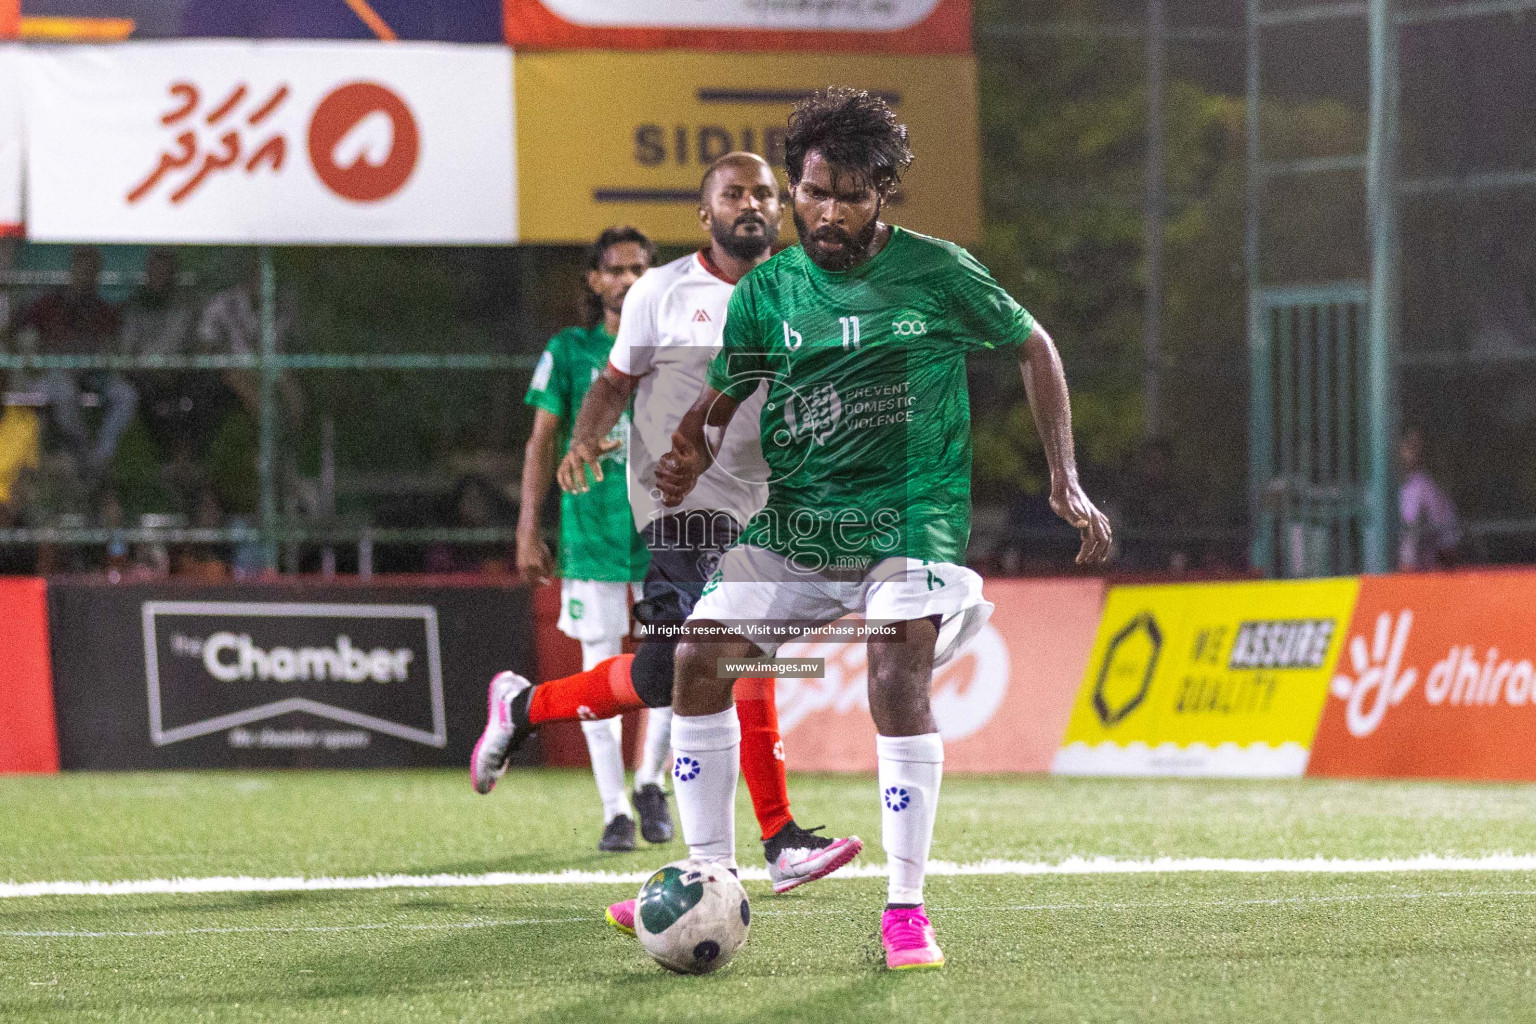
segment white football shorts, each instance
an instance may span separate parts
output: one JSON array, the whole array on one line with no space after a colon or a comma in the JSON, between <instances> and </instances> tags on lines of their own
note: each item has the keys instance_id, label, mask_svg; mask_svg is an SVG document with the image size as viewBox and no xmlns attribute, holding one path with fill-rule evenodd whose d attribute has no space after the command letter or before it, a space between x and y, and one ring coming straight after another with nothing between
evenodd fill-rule
<instances>
[{"instance_id":1,"label":"white football shorts","mask_svg":"<svg viewBox=\"0 0 1536 1024\"><path fill-rule=\"evenodd\" d=\"M688 619L727 623L760 623L808 628L830 623L852 613L869 621L894 622L916 620L938 615L941 619L934 663L939 666L954 658L987 622L995 605L983 598L981 576L964 566L895 556L877 563L861 576L811 574L793 565L784 555L760 547L737 545L727 552ZM755 635L750 638L770 657L782 641Z\"/></svg>"},{"instance_id":2,"label":"white football shorts","mask_svg":"<svg viewBox=\"0 0 1536 1024\"><path fill-rule=\"evenodd\" d=\"M639 586L632 583L567 579L561 581L561 610L558 622L559 631L582 643L624 638L630 631L630 608L640 595Z\"/></svg>"}]
</instances>

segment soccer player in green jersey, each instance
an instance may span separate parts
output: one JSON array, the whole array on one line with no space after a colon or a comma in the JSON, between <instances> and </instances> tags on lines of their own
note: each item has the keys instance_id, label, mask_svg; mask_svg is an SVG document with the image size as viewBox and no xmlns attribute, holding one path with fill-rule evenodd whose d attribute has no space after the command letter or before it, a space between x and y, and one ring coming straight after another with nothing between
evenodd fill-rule
<instances>
[{"instance_id":1,"label":"soccer player in green jersey","mask_svg":"<svg viewBox=\"0 0 1536 1024\"><path fill-rule=\"evenodd\" d=\"M617 336L624 300L632 285L654 264L655 245L633 227L614 227L602 232L589 251L586 281L592 306L590 327L572 327L553 336L537 364L525 401L535 409L533 431L526 445L517 549L518 568L531 586L547 581L556 567L539 532L538 511L553 481L556 466L569 444L572 424L590 385L602 374ZM562 493L558 573L562 589L559 630L581 642L584 671L621 653L622 639L628 633L632 585L644 580L649 561L648 549L633 525L625 476L628 417L625 413L608 435L618 445L601 455L608 473L583 493ZM661 784L669 753L670 709L649 710L644 754L635 775L634 810L626 790L619 716L581 722L605 817L599 850L622 851L635 849L635 810L639 813L641 834L651 843L670 842L674 830Z\"/></svg>"},{"instance_id":2,"label":"soccer player in green jersey","mask_svg":"<svg viewBox=\"0 0 1536 1024\"><path fill-rule=\"evenodd\" d=\"M785 157L800 242L743 277L728 306L723 342L698 401L683 419L655 474L665 504L679 503L711 460L705 428L723 428L745 398L766 387L759 425L770 476L768 502L722 560L688 622L690 634L676 652L673 741L676 758L692 767L674 786L683 833L694 856L710 859L731 848L737 741L726 661L773 653L781 640L854 612L866 618L870 710L876 726L883 843L888 856L888 900L881 927L889 969L940 967L944 962L923 904L923 884L942 774L943 745L930 705L931 674L982 628L991 611L976 573L962 565L970 529L970 424L964 357L971 352L1002 347L1015 351L1050 471L1052 508L1082 533L1078 563L1101 562L1110 545L1110 525L1077 483L1066 381L1053 340L964 248L881 222L881 211L911 159L906 130L883 100L863 91L831 89L804 100L790 117Z\"/></svg>"}]
</instances>

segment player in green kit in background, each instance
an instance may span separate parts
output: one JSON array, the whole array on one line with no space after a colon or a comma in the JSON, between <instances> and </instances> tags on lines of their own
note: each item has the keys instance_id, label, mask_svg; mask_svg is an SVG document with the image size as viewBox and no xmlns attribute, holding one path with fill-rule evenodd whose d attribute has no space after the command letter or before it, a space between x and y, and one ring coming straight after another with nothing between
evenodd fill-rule
<instances>
[{"instance_id":1,"label":"player in green kit in background","mask_svg":"<svg viewBox=\"0 0 1536 1024\"><path fill-rule=\"evenodd\" d=\"M730 679L716 665L774 651L788 630L830 623L851 612L891 628L867 635L869 706L876 726L883 843L888 859L888 897L881 930L889 969L938 968L945 962L923 904L923 884L942 776L943 744L930 705L931 674L981 629L991 611L976 573L963 565L970 529L970 425L965 358L972 351L1005 348L1015 352L1051 474L1051 506L1083 535L1078 563L1102 561L1110 545L1110 526L1077 482L1066 381L1050 335L961 247L880 222L880 212L912 158L906 130L883 100L866 92L834 88L801 101L790 118L785 156L800 243L756 268L739 282L728 307L722 350L711 365L706 388L681 423L655 474L666 505L685 497L711 457L704 428L724 428L741 401L766 386L759 426L770 477L768 502L724 557L690 616L675 667L673 747L690 772L674 784L682 830L694 856L708 859L731 847L736 755Z\"/></svg>"},{"instance_id":2,"label":"player in green kit in background","mask_svg":"<svg viewBox=\"0 0 1536 1024\"><path fill-rule=\"evenodd\" d=\"M517 550L519 571L532 586L547 581L556 569L538 529L539 510L570 439L571 426L587 390L606 365L618 331L624 299L632 285L654 264L655 246L644 234L630 226L606 229L589 250L587 278L593 324L563 330L550 341L536 367L525 402L536 409L534 427L526 446ZM582 643L584 671L619 654L630 624L631 587L644 579L649 561L648 547L634 528L625 477L628 414L609 433L620 445L602 456L608 473L583 494L562 493L558 574L562 582L560 630ZM639 813L641 834L651 843L670 842L674 830L661 784L669 751L670 709L649 709L642 762L636 772L633 810L625 787L620 717L581 722L605 816L599 850L622 851L635 849L635 810Z\"/></svg>"}]
</instances>

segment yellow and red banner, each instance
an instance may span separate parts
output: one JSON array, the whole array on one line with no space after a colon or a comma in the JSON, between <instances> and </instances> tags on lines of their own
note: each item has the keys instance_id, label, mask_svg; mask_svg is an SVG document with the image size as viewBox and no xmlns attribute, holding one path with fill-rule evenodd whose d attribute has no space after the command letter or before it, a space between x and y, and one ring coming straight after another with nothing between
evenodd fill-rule
<instances>
[{"instance_id":1,"label":"yellow and red banner","mask_svg":"<svg viewBox=\"0 0 1536 1024\"><path fill-rule=\"evenodd\" d=\"M1222 583L1115 587L1109 595L1092 652L1053 771L1059 774L1252 776L1281 777L1301 775L1359 585L1355 578L1307 581Z\"/></svg>"},{"instance_id":2,"label":"yellow and red banner","mask_svg":"<svg viewBox=\"0 0 1536 1024\"><path fill-rule=\"evenodd\" d=\"M815 3L744 0L503 0L507 42L522 49L688 49L747 52L796 50L832 53L963 54L971 53L971 0L837 0Z\"/></svg>"},{"instance_id":3,"label":"yellow and red banner","mask_svg":"<svg viewBox=\"0 0 1536 1024\"><path fill-rule=\"evenodd\" d=\"M980 237L980 192L975 61L965 56L885 57L858 54L575 53L518 54L515 61L520 238L528 243L583 244L614 223L633 223L663 243L694 244L705 240L698 219L698 187L705 168L720 155L735 149L757 152L781 168L787 117L795 102L813 90L834 84L865 88L885 96L909 128L917 158L904 180L899 200L887 208L887 220L967 245ZM794 237L786 211L783 237Z\"/></svg>"}]
</instances>

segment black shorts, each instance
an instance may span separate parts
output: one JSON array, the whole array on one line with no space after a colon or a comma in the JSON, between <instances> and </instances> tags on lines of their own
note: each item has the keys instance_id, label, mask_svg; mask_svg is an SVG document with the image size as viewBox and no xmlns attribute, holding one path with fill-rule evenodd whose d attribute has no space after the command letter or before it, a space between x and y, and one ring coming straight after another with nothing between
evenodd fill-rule
<instances>
[{"instance_id":1,"label":"black shorts","mask_svg":"<svg viewBox=\"0 0 1536 1024\"><path fill-rule=\"evenodd\" d=\"M652 559L643 586L643 598L634 608L635 619L649 623L681 623L688 617L725 551L734 544L740 533L736 520L727 512L715 510L690 510L661 517L648 524L643 533Z\"/></svg>"}]
</instances>

